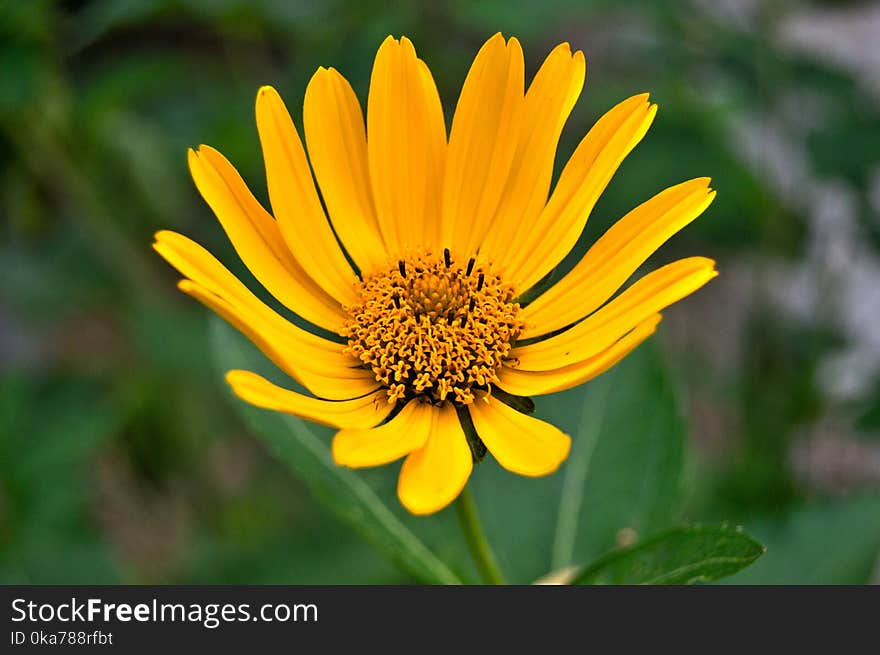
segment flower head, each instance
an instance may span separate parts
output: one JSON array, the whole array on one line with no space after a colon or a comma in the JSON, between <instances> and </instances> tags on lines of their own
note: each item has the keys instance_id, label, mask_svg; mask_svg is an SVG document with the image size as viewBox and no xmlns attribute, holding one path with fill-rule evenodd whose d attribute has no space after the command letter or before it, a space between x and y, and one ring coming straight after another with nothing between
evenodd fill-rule
<instances>
[{"instance_id":1,"label":"flower head","mask_svg":"<svg viewBox=\"0 0 880 655\"><path fill-rule=\"evenodd\" d=\"M649 273L618 293L625 283L657 248L706 209L715 195L705 177L674 185L632 210L605 233L567 274L529 303L520 302L573 248L592 208L622 160L644 136L657 111L644 94L629 98L607 112L581 141L550 192L558 136L584 84L585 57L562 43L551 52L526 90L521 45L498 34L481 48L462 87L448 137L439 96L430 72L407 38L387 38L376 55L365 116L351 85L334 69L319 68L306 89L303 116L307 152L280 96L269 86L259 90L255 109L274 218L255 199L229 161L207 145L189 153L190 168L197 187L218 218L241 259L267 291L304 321L340 338L327 338L289 321L261 301L208 252L182 235L162 230L156 236L155 249L184 276L178 287L211 308L251 339L280 368L310 393L283 389L251 371L230 371L226 378L238 396L254 405L295 415L338 428L331 447L336 463L351 467L376 466L404 458L397 491L403 504L416 515L437 512L456 498L486 450L505 468L528 477L553 473L569 453L570 438L555 427L520 411L523 397L552 393L583 383L610 368L654 332L662 309L699 288L716 275L713 260L697 257L680 260Z\"/></svg>"}]
</instances>

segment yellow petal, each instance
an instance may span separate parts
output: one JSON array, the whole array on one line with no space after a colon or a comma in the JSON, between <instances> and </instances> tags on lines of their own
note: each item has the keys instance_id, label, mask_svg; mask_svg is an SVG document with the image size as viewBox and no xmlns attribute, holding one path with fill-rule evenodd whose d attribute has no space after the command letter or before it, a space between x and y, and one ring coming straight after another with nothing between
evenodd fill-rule
<instances>
[{"instance_id":1,"label":"yellow petal","mask_svg":"<svg viewBox=\"0 0 880 655\"><path fill-rule=\"evenodd\" d=\"M182 280L177 284L181 290L211 309L247 337L281 370L302 384L314 395L329 400L343 400L361 396L376 390L381 386L370 371L355 365L356 361L341 353L341 346L334 351L312 346L290 335L287 330L276 330L269 324L256 318L254 314L250 313L214 294L191 280Z\"/></svg>"},{"instance_id":2,"label":"yellow petal","mask_svg":"<svg viewBox=\"0 0 880 655\"><path fill-rule=\"evenodd\" d=\"M264 157L268 189L272 207L282 235L290 251L306 272L326 291L343 305L352 304L357 300L355 289L357 279L339 245L322 208L298 133L281 98L273 88L265 86L258 91L256 103L256 120Z\"/></svg>"},{"instance_id":3,"label":"yellow petal","mask_svg":"<svg viewBox=\"0 0 880 655\"><path fill-rule=\"evenodd\" d=\"M501 200L515 154L524 104L524 64L522 50L518 41L513 37L507 43L499 32L487 41L477 55L462 88L452 123L443 191L442 216L442 243L461 259L466 259L475 254L480 245Z\"/></svg>"},{"instance_id":4,"label":"yellow petal","mask_svg":"<svg viewBox=\"0 0 880 655\"><path fill-rule=\"evenodd\" d=\"M435 408L428 403L413 398L394 418L382 425L371 429L345 429L336 434L332 443L332 455L337 464L354 468L376 466L392 462L422 447L425 443L431 430Z\"/></svg>"},{"instance_id":5,"label":"yellow petal","mask_svg":"<svg viewBox=\"0 0 880 655\"><path fill-rule=\"evenodd\" d=\"M516 369L541 371L555 369L583 361L603 351L640 323L669 305L694 292L717 275L712 259L693 257L676 261L652 272L643 277L610 302L588 317L562 333L541 341L512 349L510 356Z\"/></svg>"},{"instance_id":6,"label":"yellow petal","mask_svg":"<svg viewBox=\"0 0 880 655\"><path fill-rule=\"evenodd\" d=\"M236 302L248 307L256 307L259 302L246 286L230 272L202 246L185 236L168 230L161 230L154 235L153 248L171 265L186 277L195 281L219 295L227 296L231 302Z\"/></svg>"},{"instance_id":7,"label":"yellow petal","mask_svg":"<svg viewBox=\"0 0 880 655\"><path fill-rule=\"evenodd\" d=\"M432 407L432 423L428 439L422 447L412 452L403 463L398 482L398 495L403 505L413 514L422 515L434 513L444 508L456 498L464 487L470 475L473 464L471 451L453 405L447 402L441 407Z\"/></svg>"},{"instance_id":8,"label":"yellow petal","mask_svg":"<svg viewBox=\"0 0 880 655\"><path fill-rule=\"evenodd\" d=\"M265 322L273 329L287 331L288 338L327 350L340 351L341 345L315 335L287 321L263 303L238 279L204 248L194 241L180 234L170 231L164 230L156 233L153 248L175 268L182 274L217 295L253 314L258 319Z\"/></svg>"},{"instance_id":9,"label":"yellow petal","mask_svg":"<svg viewBox=\"0 0 880 655\"><path fill-rule=\"evenodd\" d=\"M188 158L191 174L200 193L216 215L242 261L264 287L283 304L313 324L332 331L338 330L345 316L341 306L310 278L288 250L276 223L251 193L235 169L222 154L212 148L202 145L198 151L189 150Z\"/></svg>"},{"instance_id":10,"label":"yellow petal","mask_svg":"<svg viewBox=\"0 0 880 655\"><path fill-rule=\"evenodd\" d=\"M546 203L552 177L557 146L562 129L583 87L586 66L582 51L572 54L568 43L563 43L556 47L548 56L536 74L525 96L521 126L513 162L499 207L481 247L481 254L497 264L506 264L512 247L525 235L524 228L535 221Z\"/></svg>"},{"instance_id":11,"label":"yellow petal","mask_svg":"<svg viewBox=\"0 0 880 655\"><path fill-rule=\"evenodd\" d=\"M319 395L332 398L342 394L348 398L366 391L372 385L366 372L357 372L358 361L342 352L343 346L308 332L284 319L257 298L217 260L201 246L184 236L168 231L162 231L156 234L155 250L189 280L183 282L180 288L216 311L251 339L283 370ZM353 389L333 391L339 384L338 380L349 380ZM329 378L325 385L320 378ZM309 384L322 385L313 389ZM308 371L317 374L309 378Z\"/></svg>"},{"instance_id":12,"label":"yellow petal","mask_svg":"<svg viewBox=\"0 0 880 655\"><path fill-rule=\"evenodd\" d=\"M378 221L383 240L390 255L396 258L409 250L439 246L439 209L446 150L446 132L439 96L431 74L424 63L417 58L412 44L405 36L398 41L389 36L378 49L371 77L367 114L368 156L371 184Z\"/></svg>"},{"instance_id":13,"label":"yellow petal","mask_svg":"<svg viewBox=\"0 0 880 655\"><path fill-rule=\"evenodd\" d=\"M419 97L424 99L426 122L423 134L428 152L426 168L427 174L433 176L425 195L425 215L420 232L417 223L414 234L426 247L439 248L441 232L440 218L443 181L445 174L448 144L446 126L442 105L437 87L430 69L423 60L418 58L417 62L420 78ZM401 42L408 41L404 37Z\"/></svg>"},{"instance_id":14,"label":"yellow petal","mask_svg":"<svg viewBox=\"0 0 880 655\"><path fill-rule=\"evenodd\" d=\"M520 370L504 366L499 373L499 387L511 394L523 396L532 396L553 393L574 387L600 375L611 368L645 340L653 334L661 318L661 314L654 314L604 351L583 361L560 368L546 371L536 371Z\"/></svg>"},{"instance_id":15,"label":"yellow petal","mask_svg":"<svg viewBox=\"0 0 880 655\"><path fill-rule=\"evenodd\" d=\"M236 395L250 404L263 408L287 413L331 427L364 429L372 427L382 422L393 408L393 404L388 402L387 394L384 390L359 398L340 401L330 401L313 398L279 387L253 372L242 370L232 370L227 373L226 379Z\"/></svg>"},{"instance_id":16,"label":"yellow petal","mask_svg":"<svg viewBox=\"0 0 880 655\"><path fill-rule=\"evenodd\" d=\"M373 203L368 165L366 131L361 106L352 88L346 79L334 69L319 68L310 81L305 94L303 117L305 137L311 162L334 229L354 262L365 276L387 267L388 258L380 233Z\"/></svg>"},{"instance_id":17,"label":"yellow petal","mask_svg":"<svg viewBox=\"0 0 880 655\"><path fill-rule=\"evenodd\" d=\"M520 291L527 290L553 269L573 247L582 231L593 207L623 160L646 133L656 114L656 105L649 104L647 93L624 101L604 115L581 142L564 168L549 200L537 219L524 225L524 231L504 263L508 275Z\"/></svg>"},{"instance_id":18,"label":"yellow petal","mask_svg":"<svg viewBox=\"0 0 880 655\"><path fill-rule=\"evenodd\" d=\"M709 178L698 178L669 188L631 211L607 231L589 250L575 267L557 283L525 308L524 316L528 324L519 337L524 339L546 334L571 324L594 311L610 298L647 258L672 236L700 215L711 203L716 193L708 188Z\"/></svg>"},{"instance_id":19,"label":"yellow petal","mask_svg":"<svg viewBox=\"0 0 880 655\"><path fill-rule=\"evenodd\" d=\"M554 472L569 454L571 438L551 424L519 412L492 396L486 396L468 406L477 434L501 466L512 472L527 476L541 476Z\"/></svg>"}]
</instances>

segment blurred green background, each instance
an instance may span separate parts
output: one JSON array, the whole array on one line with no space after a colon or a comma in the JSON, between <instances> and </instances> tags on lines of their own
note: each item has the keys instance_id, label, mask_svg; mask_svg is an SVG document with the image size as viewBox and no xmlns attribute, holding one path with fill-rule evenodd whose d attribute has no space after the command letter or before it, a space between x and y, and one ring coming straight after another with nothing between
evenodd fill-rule
<instances>
[{"instance_id":1,"label":"blurred green background","mask_svg":"<svg viewBox=\"0 0 880 655\"><path fill-rule=\"evenodd\" d=\"M365 100L373 54L384 36L407 34L434 72L449 117L471 59L485 39L497 30L520 38L530 75L553 45L564 40L587 54L587 85L563 134L558 163L562 163L595 119L623 98L648 90L661 109L650 133L625 162L593 213L578 251L629 209L674 182L709 174L720 194L709 211L651 260L653 265L695 253L716 258L721 276L701 292L668 310L658 335L612 378L538 405L563 424L577 413L576 445L603 411L619 418L604 426L590 464L583 531L567 550L592 554L678 521L732 521L767 543L768 554L732 582L831 583L880 582L880 122L880 7L877 3L752 0L626 3L591 0L439 2L181 0L0 1L0 536L0 583L393 583L413 580L324 507L258 439L225 389L212 350L210 313L175 290L176 275L149 248L153 231L173 228L205 244L235 271L242 272L216 221L189 181L185 148L207 142L228 155L260 198L267 198L252 106L259 85L276 85L299 123L304 85L319 64L339 68ZM548 550L531 538L556 530L555 551L533 566L522 566L521 582L566 561L566 543L533 492L570 480L567 468L547 482L512 477L492 486L492 463L476 471L480 508L504 566ZM620 508L635 487L655 478L676 491L677 502L643 520ZM673 408L663 436L649 420ZM381 495L397 511L392 488Z\"/></svg>"}]
</instances>

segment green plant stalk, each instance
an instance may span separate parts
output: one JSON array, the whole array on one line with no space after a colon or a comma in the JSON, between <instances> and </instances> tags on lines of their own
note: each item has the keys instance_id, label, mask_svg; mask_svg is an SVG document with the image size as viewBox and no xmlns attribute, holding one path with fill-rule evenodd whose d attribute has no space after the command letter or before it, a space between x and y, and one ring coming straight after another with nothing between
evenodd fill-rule
<instances>
[{"instance_id":1,"label":"green plant stalk","mask_svg":"<svg viewBox=\"0 0 880 655\"><path fill-rule=\"evenodd\" d=\"M505 584L504 580L494 555L484 533L473 497L469 486L465 486L455 502L456 511L461 529L476 564L485 583L495 585Z\"/></svg>"}]
</instances>

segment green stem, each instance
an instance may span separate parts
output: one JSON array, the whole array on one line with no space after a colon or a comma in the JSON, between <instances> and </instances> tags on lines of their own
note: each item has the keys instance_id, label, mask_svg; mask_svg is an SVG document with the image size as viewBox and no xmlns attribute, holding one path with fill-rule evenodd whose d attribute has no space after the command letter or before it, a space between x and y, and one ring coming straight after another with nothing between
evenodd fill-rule
<instances>
[{"instance_id":1,"label":"green stem","mask_svg":"<svg viewBox=\"0 0 880 655\"><path fill-rule=\"evenodd\" d=\"M466 486L456 500L455 505L461 529L476 564L484 580L488 584L499 585L504 584L504 580L482 527L470 487Z\"/></svg>"}]
</instances>

